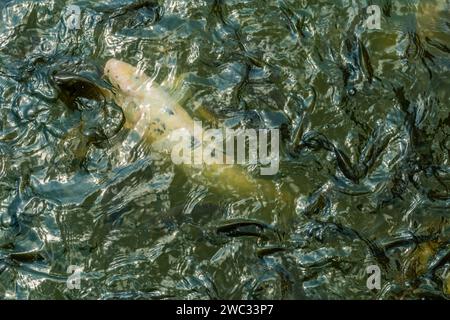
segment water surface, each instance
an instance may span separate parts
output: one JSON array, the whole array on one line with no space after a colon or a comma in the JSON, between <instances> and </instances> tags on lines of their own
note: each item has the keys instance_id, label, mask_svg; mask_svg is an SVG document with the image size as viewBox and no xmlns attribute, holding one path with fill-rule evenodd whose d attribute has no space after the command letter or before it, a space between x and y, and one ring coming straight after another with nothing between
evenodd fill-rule
<instances>
[{"instance_id":1,"label":"water surface","mask_svg":"<svg viewBox=\"0 0 450 320\"><path fill-rule=\"evenodd\" d=\"M205 0L199 1L169 0L156 2L114 1L13 0L0 2L0 297L7 299L212 299L390 299L449 298L450 133L450 41L448 7L445 1ZM278 193L271 198L262 197L257 187L251 197L214 191L219 181L200 183L172 164L169 158L153 153L134 133L123 128L123 115L119 107L97 96L95 87L108 87L101 74L105 62L113 57L136 65L159 83L197 120L208 114L211 128L218 123L237 128L280 129L282 134L280 172L269 178L280 190L291 189L296 201L287 204ZM82 10L80 31L68 30L63 17L69 4L77 4ZM368 30L365 26L366 8L370 3L381 6L381 30ZM366 267L377 264L381 271L381 290L368 290ZM67 285L69 265L83 268L80 290L71 290ZM245 169L254 176L259 169L251 165Z\"/></svg>"}]
</instances>

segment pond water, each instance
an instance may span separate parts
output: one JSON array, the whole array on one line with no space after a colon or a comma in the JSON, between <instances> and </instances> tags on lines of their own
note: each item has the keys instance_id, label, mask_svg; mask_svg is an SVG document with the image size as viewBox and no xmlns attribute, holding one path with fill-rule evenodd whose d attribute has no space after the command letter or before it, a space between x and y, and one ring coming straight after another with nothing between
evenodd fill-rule
<instances>
[{"instance_id":1,"label":"pond water","mask_svg":"<svg viewBox=\"0 0 450 320\"><path fill-rule=\"evenodd\" d=\"M0 297L4 299L396 299L448 298L450 294L450 76L450 4L446 1L267 0L63 1L6 0L0 3ZM169 156L157 153L130 128L125 128L122 108L101 94L111 88L103 73L104 64L112 57L136 66L164 88L194 119L203 120L208 127L225 126L244 129L280 129L280 161L277 175L259 177L259 164L242 167L250 177L275 186L272 194L263 193L257 181L250 194L243 194L220 179L197 179L172 162ZM378 17L366 12L369 4L379 8L379 29L365 22ZM70 4L80 7L79 26L77 13L67 11Z\"/></svg>"}]
</instances>

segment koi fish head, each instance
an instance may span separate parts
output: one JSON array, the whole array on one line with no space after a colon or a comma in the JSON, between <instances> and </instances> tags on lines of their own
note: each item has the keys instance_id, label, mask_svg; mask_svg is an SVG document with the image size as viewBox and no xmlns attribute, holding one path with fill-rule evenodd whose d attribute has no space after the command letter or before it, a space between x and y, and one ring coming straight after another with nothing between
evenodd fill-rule
<instances>
[{"instance_id":1,"label":"koi fish head","mask_svg":"<svg viewBox=\"0 0 450 320\"><path fill-rule=\"evenodd\" d=\"M119 92L132 96L138 96L139 94L149 82L149 78L145 74L145 73L139 70L135 67L125 62L115 59L110 59L105 66L104 73L110 82Z\"/></svg>"},{"instance_id":2,"label":"koi fish head","mask_svg":"<svg viewBox=\"0 0 450 320\"><path fill-rule=\"evenodd\" d=\"M127 121L128 126L133 127L139 120L143 113L141 102L141 98L145 95L146 87L149 83L149 79L144 73L128 63L115 59L110 59L106 64L104 70L104 74L112 85L116 90L116 95L115 99L117 104L122 107L124 113Z\"/></svg>"}]
</instances>

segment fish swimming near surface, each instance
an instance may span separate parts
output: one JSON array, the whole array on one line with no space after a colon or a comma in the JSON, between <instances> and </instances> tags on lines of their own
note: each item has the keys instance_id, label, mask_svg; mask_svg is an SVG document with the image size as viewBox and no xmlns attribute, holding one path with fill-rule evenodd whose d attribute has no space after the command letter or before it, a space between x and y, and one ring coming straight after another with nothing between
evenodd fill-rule
<instances>
[{"instance_id":1,"label":"fish swimming near surface","mask_svg":"<svg viewBox=\"0 0 450 320\"><path fill-rule=\"evenodd\" d=\"M122 108L126 119L125 127L137 132L145 143L150 145L152 150L169 156L176 144L174 137L175 133L190 137L190 148L194 149L199 147L202 143L202 133L194 131L194 119L162 88L144 73L128 63L115 59L111 59L105 64L104 74L115 89L114 101ZM230 164L229 155L225 154L223 164L214 163L201 166L200 176L214 182L216 189L222 191L228 189L242 196L254 196L258 194L263 195L264 199L273 199L279 196L284 201L292 204L293 198L290 192L281 192L273 180L252 177L240 166ZM198 166L182 164L182 166L189 175L199 176ZM199 163L195 152L193 163ZM203 153L202 157L208 156Z\"/></svg>"}]
</instances>

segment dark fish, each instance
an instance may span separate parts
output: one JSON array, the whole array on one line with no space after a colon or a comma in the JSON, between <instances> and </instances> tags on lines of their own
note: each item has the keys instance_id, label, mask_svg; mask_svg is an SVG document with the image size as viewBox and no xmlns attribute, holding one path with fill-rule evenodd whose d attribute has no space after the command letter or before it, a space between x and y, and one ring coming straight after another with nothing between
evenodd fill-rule
<instances>
[{"instance_id":1,"label":"dark fish","mask_svg":"<svg viewBox=\"0 0 450 320\"><path fill-rule=\"evenodd\" d=\"M306 98L302 100L303 109L301 113L301 119L292 131L291 140L289 144L289 151L293 156L300 151L301 151L302 141L304 135L310 122L309 116L314 110L317 98L317 94L314 88L315 87L311 87L311 95Z\"/></svg>"},{"instance_id":2,"label":"dark fish","mask_svg":"<svg viewBox=\"0 0 450 320\"><path fill-rule=\"evenodd\" d=\"M345 177L346 177L355 183L359 183L359 179L361 178L362 174L356 170L355 169L355 168L346 154L340 150L335 147L334 151L339 169L341 170Z\"/></svg>"},{"instance_id":3,"label":"dark fish","mask_svg":"<svg viewBox=\"0 0 450 320\"><path fill-rule=\"evenodd\" d=\"M267 224L255 221L239 220L241 221L232 221L225 224L217 228L215 233L220 234L230 237L235 237L250 236L260 238L264 240L274 239L280 239L280 233L271 226Z\"/></svg>"},{"instance_id":4,"label":"dark fish","mask_svg":"<svg viewBox=\"0 0 450 320\"><path fill-rule=\"evenodd\" d=\"M129 11L133 11L138 10L144 8L157 6L158 5L156 1L154 0L139 0L120 6L100 6L94 7L95 11L104 13L113 14L115 15L109 18L113 18L124 14Z\"/></svg>"},{"instance_id":5,"label":"dark fish","mask_svg":"<svg viewBox=\"0 0 450 320\"><path fill-rule=\"evenodd\" d=\"M393 88L394 93L396 97L397 101L400 105L402 111L406 113L410 113L409 112L410 101L406 98L405 94L404 87L400 87L396 88Z\"/></svg>"},{"instance_id":6,"label":"dark fish","mask_svg":"<svg viewBox=\"0 0 450 320\"><path fill-rule=\"evenodd\" d=\"M380 155L386 148L390 142L393 134L385 135L384 132L384 128L385 127L381 126L374 130L374 132L367 142L365 147L362 152L361 156L359 160L359 167L360 173L365 175L367 172L374 164Z\"/></svg>"},{"instance_id":7,"label":"dark fish","mask_svg":"<svg viewBox=\"0 0 450 320\"><path fill-rule=\"evenodd\" d=\"M90 111L90 117L86 111L84 119L93 119L98 116L102 116L108 120L108 126L103 127L97 126L97 122L92 126L84 125L85 128L86 142L101 147L105 141L116 135L122 128L125 122L125 117L121 108L116 105L113 100L107 98L112 91L112 86L101 78L100 74L95 70L95 66L81 63L73 63L68 62L64 67L64 71L54 71L52 74L52 80L54 85L58 91L58 97L69 110ZM80 154L84 154L83 149L86 143L80 143ZM84 66L86 70L77 71Z\"/></svg>"},{"instance_id":8,"label":"dark fish","mask_svg":"<svg viewBox=\"0 0 450 320\"><path fill-rule=\"evenodd\" d=\"M326 230L329 234L333 235L333 233L344 236L350 239L355 240L360 240L366 244L369 250L372 255L383 268L387 270L389 263L389 259L386 254L383 248L375 242L369 239L362 235L356 230L338 223L330 222L325 222L317 220L314 220L315 223L323 229L321 230Z\"/></svg>"},{"instance_id":9,"label":"dark fish","mask_svg":"<svg viewBox=\"0 0 450 320\"><path fill-rule=\"evenodd\" d=\"M305 34L303 30L305 25L305 18L293 12L286 4L282 3L281 4L279 8L280 8L280 10L286 19L290 30L293 34L296 34L300 36L298 37L305 37Z\"/></svg>"},{"instance_id":10,"label":"dark fish","mask_svg":"<svg viewBox=\"0 0 450 320\"><path fill-rule=\"evenodd\" d=\"M440 50L445 53L450 53L450 47L438 41L437 41L430 39L427 38L427 43L436 48Z\"/></svg>"},{"instance_id":11,"label":"dark fish","mask_svg":"<svg viewBox=\"0 0 450 320\"><path fill-rule=\"evenodd\" d=\"M389 251L396 248L404 246L408 246L412 245L416 246L420 244L421 243L433 240L436 237L432 236L417 236L412 233L413 232L409 232L406 234L399 235L380 244L378 245L384 249L384 251Z\"/></svg>"},{"instance_id":12,"label":"dark fish","mask_svg":"<svg viewBox=\"0 0 450 320\"><path fill-rule=\"evenodd\" d=\"M382 13L383 11L384 16L389 17L387 18L391 17L392 8L392 4L391 0L387 0L384 4L382 8Z\"/></svg>"},{"instance_id":13,"label":"dark fish","mask_svg":"<svg viewBox=\"0 0 450 320\"><path fill-rule=\"evenodd\" d=\"M9 254L9 258L14 261L22 263L30 263L38 261L41 261L45 259L41 252L37 251L30 251L32 252L27 252L13 253Z\"/></svg>"},{"instance_id":14,"label":"dark fish","mask_svg":"<svg viewBox=\"0 0 450 320\"><path fill-rule=\"evenodd\" d=\"M374 76L374 72L373 68L371 64L370 57L366 47L364 45L360 40L358 40L358 44L360 61L361 66L363 70L364 71L369 83L371 84L373 80Z\"/></svg>"},{"instance_id":15,"label":"dark fish","mask_svg":"<svg viewBox=\"0 0 450 320\"><path fill-rule=\"evenodd\" d=\"M213 15L217 17L222 23L225 26L229 24L226 17L228 13L226 11L227 7L226 9L225 1L221 0L214 0L211 7L211 15Z\"/></svg>"},{"instance_id":16,"label":"dark fish","mask_svg":"<svg viewBox=\"0 0 450 320\"><path fill-rule=\"evenodd\" d=\"M320 213L325 209L331 205L330 201L327 197L324 190L321 189L313 194L308 198L308 203L306 207L301 213L307 216L312 216L316 215Z\"/></svg>"},{"instance_id":17,"label":"dark fish","mask_svg":"<svg viewBox=\"0 0 450 320\"><path fill-rule=\"evenodd\" d=\"M418 32L411 32L413 33L409 33L409 40L413 47L411 51L411 47L408 48L409 54L412 50L412 55L413 58L419 58L423 65L424 65L428 72L430 80L432 77L432 72L427 62L428 61L432 63L434 63L434 59L435 59L434 55L432 54L427 50L425 48L421 38L417 33Z\"/></svg>"},{"instance_id":18,"label":"dark fish","mask_svg":"<svg viewBox=\"0 0 450 320\"><path fill-rule=\"evenodd\" d=\"M151 23L156 23L162 18L163 14L163 7L159 5L157 1L153 0L140 0L121 6L108 6L96 7L95 11L111 15L102 19L103 21L107 19L115 19L134 12L142 12L146 17L151 17ZM133 20L138 20L138 17L135 16L134 18L130 18L128 22L133 22ZM147 23L149 19L145 18Z\"/></svg>"},{"instance_id":19,"label":"dark fish","mask_svg":"<svg viewBox=\"0 0 450 320\"><path fill-rule=\"evenodd\" d=\"M283 252L286 251L286 248L277 246L269 246L271 247L261 248L257 250L257 255L259 258L263 258L265 256L272 255L279 252Z\"/></svg>"},{"instance_id":20,"label":"dark fish","mask_svg":"<svg viewBox=\"0 0 450 320\"><path fill-rule=\"evenodd\" d=\"M253 300L270 299L274 298L275 290L278 291L279 299L287 299L291 296L295 280L292 274L281 264L272 262L268 263L265 263L264 269L262 274L257 278L256 277L254 285L250 290L250 294L249 298Z\"/></svg>"},{"instance_id":21,"label":"dark fish","mask_svg":"<svg viewBox=\"0 0 450 320\"><path fill-rule=\"evenodd\" d=\"M338 167L346 177L355 183L359 183L359 179L364 176L367 172L368 168L363 163L361 164L353 165L347 155L342 151L334 146L326 137L319 133L313 132L309 132L303 135L302 143L299 147L300 150L304 146L314 149L324 149L328 151L333 151L335 155Z\"/></svg>"},{"instance_id":22,"label":"dark fish","mask_svg":"<svg viewBox=\"0 0 450 320\"><path fill-rule=\"evenodd\" d=\"M310 131L308 132L307 132L303 135L301 145L300 143L299 149L303 149L301 148L306 147L313 149L324 149L328 151L334 151L335 148L333 144L324 135L314 131Z\"/></svg>"},{"instance_id":23,"label":"dark fish","mask_svg":"<svg viewBox=\"0 0 450 320\"><path fill-rule=\"evenodd\" d=\"M430 190L427 195L429 199L434 200L442 201L446 201L450 200L450 194L448 191L448 190L444 192L440 192L435 190Z\"/></svg>"},{"instance_id":24,"label":"dark fish","mask_svg":"<svg viewBox=\"0 0 450 320\"><path fill-rule=\"evenodd\" d=\"M104 82L99 78L97 82L89 77L76 74L64 72L54 74L53 78L60 91L60 97L67 106L73 108L77 109L81 107L77 100L80 98L84 98L92 100L102 101L106 100L103 88L108 88L108 86L105 82L103 87L99 86Z\"/></svg>"}]
</instances>

